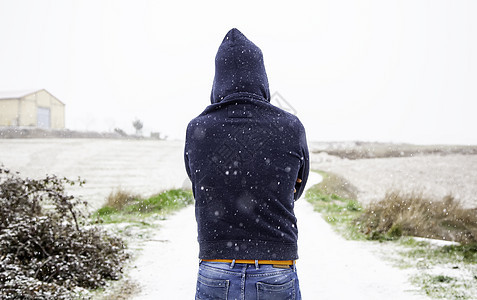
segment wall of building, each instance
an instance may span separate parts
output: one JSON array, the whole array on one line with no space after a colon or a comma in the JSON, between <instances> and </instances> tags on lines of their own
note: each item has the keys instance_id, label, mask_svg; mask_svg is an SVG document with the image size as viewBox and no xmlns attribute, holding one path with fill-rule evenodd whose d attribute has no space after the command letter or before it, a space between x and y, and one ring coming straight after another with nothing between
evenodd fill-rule
<instances>
[{"instance_id":1,"label":"wall of building","mask_svg":"<svg viewBox=\"0 0 477 300\"><path fill-rule=\"evenodd\" d=\"M18 103L19 103L18 99L5 100L1 99L3 100L0 100L0 112L1 110L0 119L0 126L17 126L18 124Z\"/></svg>"},{"instance_id":2,"label":"wall of building","mask_svg":"<svg viewBox=\"0 0 477 300\"><path fill-rule=\"evenodd\" d=\"M51 107L51 112L52 116L51 121L51 127L55 129L61 129L65 128L65 112L64 105L58 101L53 101Z\"/></svg>"},{"instance_id":3,"label":"wall of building","mask_svg":"<svg viewBox=\"0 0 477 300\"><path fill-rule=\"evenodd\" d=\"M26 111L25 110L26 115L24 115L27 121L35 125L24 125L27 126L37 126L37 107L50 108L50 128L55 129L63 129L65 126L65 119L64 104L47 92L42 90L23 98ZM33 111L31 110L30 103L34 103Z\"/></svg>"},{"instance_id":4,"label":"wall of building","mask_svg":"<svg viewBox=\"0 0 477 300\"><path fill-rule=\"evenodd\" d=\"M20 122L19 126L31 126L35 127L36 125L36 105L35 94L20 99L20 119L19 117Z\"/></svg>"},{"instance_id":5,"label":"wall of building","mask_svg":"<svg viewBox=\"0 0 477 300\"><path fill-rule=\"evenodd\" d=\"M50 113L50 123L48 127L54 129L61 129L65 128L65 113L64 104L56 98L44 90L40 90L40 91L30 94L18 99L4 99L0 100L0 126L21 126L38 127L38 107L49 109Z\"/></svg>"}]
</instances>

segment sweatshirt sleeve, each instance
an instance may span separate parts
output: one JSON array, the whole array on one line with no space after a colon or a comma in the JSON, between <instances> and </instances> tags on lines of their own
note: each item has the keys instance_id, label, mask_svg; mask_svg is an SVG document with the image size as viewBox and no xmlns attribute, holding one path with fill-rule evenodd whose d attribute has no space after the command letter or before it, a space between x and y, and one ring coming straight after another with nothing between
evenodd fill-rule
<instances>
[{"instance_id":1,"label":"sweatshirt sleeve","mask_svg":"<svg viewBox=\"0 0 477 300\"><path fill-rule=\"evenodd\" d=\"M186 138L184 150L184 156L185 168L188 176L192 181L190 168L189 161L189 155L188 151L189 147L189 126L188 127L186 134Z\"/></svg>"},{"instance_id":2,"label":"sweatshirt sleeve","mask_svg":"<svg viewBox=\"0 0 477 300\"><path fill-rule=\"evenodd\" d=\"M184 154L185 168L188 176L189 178L190 180L191 178L191 174L189 164L189 160L187 151L185 149Z\"/></svg>"},{"instance_id":3,"label":"sweatshirt sleeve","mask_svg":"<svg viewBox=\"0 0 477 300\"><path fill-rule=\"evenodd\" d=\"M301 182L296 182L295 186L296 192L294 196L295 196L295 200L298 200L301 196L305 188L308 177L309 171L309 153L307 145L306 136L305 131L303 127L301 127L300 142L301 151L302 155L301 160L301 166L298 173L298 179L301 179Z\"/></svg>"}]
</instances>

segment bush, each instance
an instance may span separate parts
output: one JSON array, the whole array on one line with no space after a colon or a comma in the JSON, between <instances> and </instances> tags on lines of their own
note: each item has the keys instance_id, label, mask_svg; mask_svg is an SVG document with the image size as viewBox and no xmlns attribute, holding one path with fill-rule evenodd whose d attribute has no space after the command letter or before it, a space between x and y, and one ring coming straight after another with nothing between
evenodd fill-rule
<instances>
[{"instance_id":1,"label":"bush","mask_svg":"<svg viewBox=\"0 0 477 300\"><path fill-rule=\"evenodd\" d=\"M403 235L414 236L445 240L456 241L465 244L477 243L477 210L463 208L460 203L451 196L446 196L440 201L433 201L422 196L422 193L412 193L406 194L395 191L391 191L387 193L382 201L373 203L368 206L358 220L361 225L361 230L369 236L375 238L389 237L391 238Z\"/></svg>"},{"instance_id":2,"label":"bush","mask_svg":"<svg viewBox=\"0 0 477 300\"><path fill-rule=\"evenodd\" d=\"M106 200L106 202L105 207L109 207L115 209L115 210L119 210L123 209L123 207L133 202L139 198L139 196L131 193L127 191L121 189L117 189L109 194Z\"/></svg>"},{"instance_id":3,"label":"bush","mask_svg":"<svg viewBox=\"0 0 477 300\"><path fill-rule=\"evenodd\" d=\"M75 297L75 293L82 288L93 289L104 285L106 279L119 279L122 262L127 258L122 240L107 233L97 227L86 225L85 203L66 194L65 185L84 184L81 180L73 181L52 176L37 180L28 178L22 179L0 165L0 299L7 299L69 299Z\"/></svg>"}]
</instances>

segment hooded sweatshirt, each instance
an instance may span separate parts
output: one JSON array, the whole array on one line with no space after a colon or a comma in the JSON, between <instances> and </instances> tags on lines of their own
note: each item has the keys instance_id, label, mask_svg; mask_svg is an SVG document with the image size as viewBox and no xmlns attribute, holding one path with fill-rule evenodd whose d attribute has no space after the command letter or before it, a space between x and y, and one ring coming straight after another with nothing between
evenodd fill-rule
<instances>
[{"instance_id":1,"label":"hooded sweatshirt","mask_svg":"<svg viewBox=\"0 0 477 300\"><path fill-rule=\"evenodd\" d=\"M198 228L199 259L242 259L285 260L297 259L297 221L294 214L294 203L302 194L309 173L309 158L304 127L296 116L270 104L270 93L261 50L238 30L234 28L228 32L218 50L215 60L215 74L211 96L211 104L197 117L192 120L187 127L184 157L186 170L191 181L195 202L195 211Z\"/></svg>"}]
</instances>

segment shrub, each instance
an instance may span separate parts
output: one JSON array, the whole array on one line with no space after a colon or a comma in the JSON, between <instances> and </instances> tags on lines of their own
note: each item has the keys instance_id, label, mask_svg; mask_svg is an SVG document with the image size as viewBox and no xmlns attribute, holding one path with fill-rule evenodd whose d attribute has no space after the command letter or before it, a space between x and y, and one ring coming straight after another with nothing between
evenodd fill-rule
<instances>
[{"instance_id":1,"label":"shrub","mask_svg":"<svg viewBox=\"0 0 477 300\"><path fill-rule=\"evenodd\" d=\"M118 279L121 272L122 261L127 258L122 240L105 232L98 227L86 226L85 209L86 203L66 194L65 185L84 184L81 180L73 181L52 175L40 180L19 177L18 173L14 174L0 165L0 299L69 299L75 297L74 292L82 288L96 288L105 284L105 279Z\"/></svg>"},{"instance_id":2,"label":"shrub","mask_svg":"<svg viewBox=\"0 0 477 300\"><path fill-rule=\"evenodd\" d=\"M133 202L139 198L139 196L131 193L127 191L121 189L117 189L109 194L106 202L105 207L108 207L113 208L117 210L121 210L125 206Z\"/></svg>"},{"instance_id":3,"label":"shrub","mask_svg":"<svg viewBox=\"0 0 477 300\"><path fill-rule=\"evenodd\" d=\"M382 201L373 203L368 206L358 220L361 225L361 230L370 236L376 238L404 235L414 236L455 241L465 244L477 243L477 210L463 208L461 204L450 195L445 197L440 201L436 201L423 197L421 193L410 193L406 194L395 191L391 191L386 193L385 197Z\"/></svg>"}]
</instances>

